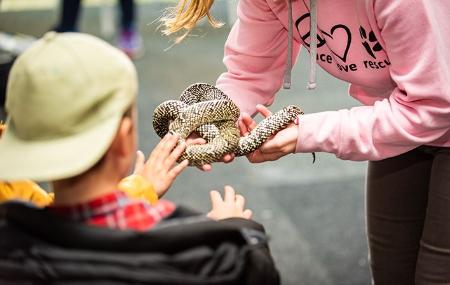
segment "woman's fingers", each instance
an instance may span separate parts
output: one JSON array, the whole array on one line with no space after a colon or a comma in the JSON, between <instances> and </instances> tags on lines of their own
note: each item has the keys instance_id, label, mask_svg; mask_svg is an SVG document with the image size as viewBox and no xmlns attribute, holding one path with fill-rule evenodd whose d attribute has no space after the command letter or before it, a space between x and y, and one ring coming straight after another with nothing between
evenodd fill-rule
<instances>
[{"instance_id":1,"label":"woman's fingers","mask_svg":"<svg viewBox=\"0 0 450 285\"><path fill-rule=\"evenodd\" d=\"M250 132L255 128L257 124L256 123L251 117L248 113L243 112L241 115L240 119L238 121L238 126L240 131L240 135L242 136L246 135Z\"/></svg>"},{"instance_id":2,"label":"woman's fingers","mask_svg":"<svg viewBox=\"0 0 450 285\"><path fill-rule=\"evenodd\" d=\"M243 121L244 120L240 119L238 121L238 125L240 132L240 136L244 136L248 134L249 132L248 128L247 127Z\"/></svg>"},{"instance_id":3,"label":"woman's fingers","mask_svg":"<svg viewBox=\"0 0 450 285\"><path fill-rule=\"evenodd\" d=\"M267 161L274 161L287 154L285 153L280 152L268 153L264 153L260 151L256 150L256 151L247 155L247 159L252 163L259 163Z\"/></svg>"},{"instance_id":4,"label":"woman's fingers","mask_svg":"<svg viewBox=\"0 0 450 285\"><path fill-rule=\"evenodd\" d=\"M202 138L198 137L199 138L190 138L186 140L186 143L189 145L202 144L206 144L206 140Z\"/></svg>"},{"instance_id":5,"label":"woman's fingers","mask_svg":"<svg viewBox=\"0 0 450 285\"><path fill-rule=\"evenodd\" d=\"M259 149L262 153L268 154L276 152L279 152L283 146L279 141L280 140L271 139L269 139L261 145Z\"/></svg>"},{"instance_id":6,"label":"woman's fingers","mask_svg":"<svg viewBox=\"0 0 450 285\"><path fill-rule=\"evenodd\" d=\"M235 156L232 152L231 154L225 154L222 160L224 163L228 163L234 160Z\"/></svg>"},{"instance_id":7,"label":"woman's fingers","mask_svg":"<svg viewBox=\"0 0 450 285\"><path fill-rule=\"evenodd\" d=\"M243 136L247 134L253 130L257 125L256 121L247 113L243 112L241 115L240 119L238 121L238 126L240 130L241 136ZM272 112L267 108L263 105L259 104L256 107L257 111L265 118L266 118L272 115Z\"/></svg>"},{"instance_id":8,"label":"woman's fingers","mask_svg":"<svg viewBox=\"0 0 450 285\"><path fill-rule=\"evenodd\" d=\"M264 105L258 104L256 107L257 111L265 118L269 117L271 114L272 116L272 112L266 107Z\"/></svg>"},{"instance_id":9,"label":"woman's fingers","mask_svg":"<svg viewBox=\"0 0 450 285\"><path fill-rule=\"evenodd\" d=\"M211 170L212 168L213 167L209 164L205 164L201 166L198 166L196 167L202 171L207 172Z\"/></svg>"},{"instance_id":10,"label":"woman's fingers","mask_svg":"<svg viewBox=\"0 0 450 285\"><path fill-rule=\"evenodd\" d=\"M249 114L244 112L241 116L241 120L245 125L248 131L250 131L255 128L257 124Z\"/></svg>"}]
</instances>

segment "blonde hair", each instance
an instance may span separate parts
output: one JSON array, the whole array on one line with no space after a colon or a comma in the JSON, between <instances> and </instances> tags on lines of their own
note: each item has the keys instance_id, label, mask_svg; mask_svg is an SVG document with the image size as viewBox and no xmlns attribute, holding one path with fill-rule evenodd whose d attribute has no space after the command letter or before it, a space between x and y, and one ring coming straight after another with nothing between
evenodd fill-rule
<instances>
[{"instance_id":1,"label":"blonde hair","mask_svg":"<svg viewBox=\"0 0 450 285\"><path fill-rule=\"evenodd\" d=\"M178 6L174 7L168 8L165 13L161 18L162 25L166 28L162 32L166 35L170 35L184 29L184 34L176 39L176 43L178 43L187 36L187 35L195 26L200 20L206 16L208 18L208 22L215 28L220 28L223 24L217 21L212 17L210 13L210 9L214 2L214 0L179 0Z\"/></svg>"}]
</instances>

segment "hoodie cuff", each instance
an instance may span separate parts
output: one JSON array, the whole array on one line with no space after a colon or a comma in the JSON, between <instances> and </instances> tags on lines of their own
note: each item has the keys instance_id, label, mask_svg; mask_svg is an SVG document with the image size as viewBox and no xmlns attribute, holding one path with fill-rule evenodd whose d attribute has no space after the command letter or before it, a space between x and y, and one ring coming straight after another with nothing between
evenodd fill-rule
<instances>
[{"instance_id":1,"label":"hoodie cuff","mask_svg":"<svg viewBox=\"0 0 450 285\"><path fill-rule=\"evenodd\" d=\"M322 151L329 152L336 152L337 150L336 138L333 135L332 129L324 127L324 118L327 117L326 113L314 113L310 114L300 115L297 117L296 124L298 124L298 135L296 144L295 153L299 153L322 152Z\"/></svg>"},{"instance_id":2,"label":"hoodie cuff","mask_svg":"<svg viewBox=\"0 0 450 285\"><path fill-rule=\"evenodd\" d=\"M321 112L298 116L297 120L298 122L298 131L297 144L295 148L295 152L325 152L337 154L339 153L340 137L340 130L339 126L340 118L339 119L340 113L335 111L329 111L325 112Z\"/></svg>"}]
</instances>

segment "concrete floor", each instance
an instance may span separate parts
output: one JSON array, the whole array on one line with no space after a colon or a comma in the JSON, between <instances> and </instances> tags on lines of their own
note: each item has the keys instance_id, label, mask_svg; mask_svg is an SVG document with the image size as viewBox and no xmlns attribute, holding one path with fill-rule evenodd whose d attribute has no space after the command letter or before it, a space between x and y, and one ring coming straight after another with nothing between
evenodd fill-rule
<instances>
[{"instance_id":1,"label":"concrete floor","mask_svg":"<svg viewBox=\"0 0 450 285\"><path fill-rule=\"evenodd\" d=\"M312 155L291 155L275 162L254 165L241 158L228 165L214 164L212 172L204 173L194 168L186 170L177 180L167 195L168 199L205 211L209 210L208 192L212 189L222 189L225 184L232 185L247 198L248 205L254 212L254 219L264 224L271 238L271 249L282 276L283 284L329 285L334 284L356 285L371 284L368 266L364 216L364 173L366 164L338 160L331 154L317 154L316 163L312 164ZM177 98L183 89L192 83L203 82L214 84L216 77L225 70L222 61L223 45L230 28L226 26L216 31L203 26L183 42L166 50L172 43L156 30L158 24L154 21L165 7L164 3L141 5L139 12L140 28L145 41L146 53L144 57L135 61L139 74L140 90L138 99L140 147L146 154L159 142L151 126L152 111L161 101ZM294 83L292 90L279 92L276 102L270 108L275 111L287 104L297 104L307 112L338 109L358 105L347 94L347 85L331 77L320 70L318 77L318 89L312 92L306 90L308 58L305 52L293 72ZM19 32L40 36L56 22L57 11L42 10L38 11L0 12L0 31ZM99 36L98 8L86 8L83 15L81 30ZM217 2L214 14L223 19L227 16L222 2Z\"/></svg>"}]
</instances>

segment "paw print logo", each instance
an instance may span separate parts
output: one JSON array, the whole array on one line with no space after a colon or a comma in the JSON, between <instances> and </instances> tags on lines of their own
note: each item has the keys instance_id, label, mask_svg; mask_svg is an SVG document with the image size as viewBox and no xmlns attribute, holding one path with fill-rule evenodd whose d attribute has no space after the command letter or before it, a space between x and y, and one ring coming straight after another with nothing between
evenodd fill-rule
<instances>
[{"instance_id":1,"label":"paw print logo","mask_svg":"<svg viewBox=\"0 0 450 285\"><path fill-rule=\"evenodd\" d=\"M367 34L366 30L361 26L359 30L361 38L363 41L362 43L369 55L375 59L376 59L375 51L376 52L381 51L382 47L378 41L373 31L370 31L368 35Z\"/></svg>"}]
</instances>

